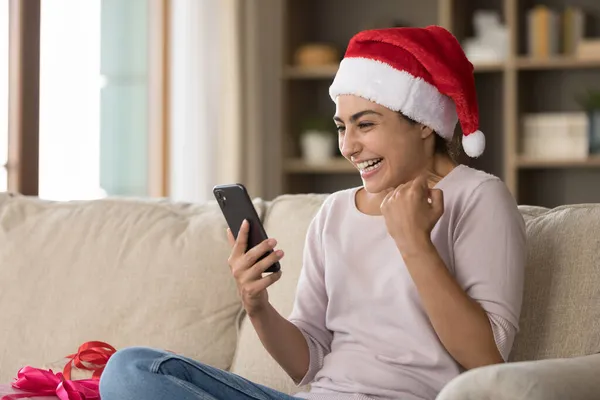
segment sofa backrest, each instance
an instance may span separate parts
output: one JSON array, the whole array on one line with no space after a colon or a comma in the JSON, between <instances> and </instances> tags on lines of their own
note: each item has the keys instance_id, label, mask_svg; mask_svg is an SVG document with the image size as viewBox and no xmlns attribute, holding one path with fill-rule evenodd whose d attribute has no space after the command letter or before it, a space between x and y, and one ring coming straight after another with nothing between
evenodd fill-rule
<instances>
[{"instance_id":1,"label":"sofa backrest","mask_svg":"<svg viewBox=\"0 0 600 400\"><path fill-rule=\"evenodd\" d=\"M516 339L511 356L512 361L534 360L552 358L581 356L600 352L600 204L583 204L558 207L550 210L537 207L521 207L521 211L526 221L528 242L528 261L526 269L523 305L520 321L520 331Z\"/></svg>"},{"instance_id":2,"label":"sofa backrest","mask_svg":"<svg viewBox=\"0 0 600 400\"><path fill-rule=\"evenodd\" d=\"M229 249L225 236L225 222L215 202L197 205L127 199L112 199L76 202L52 202L0 193L0 383L9 382L23 365L41 366L70 354L84 341L105 340L118 348L134 345L144 345L169 349L221 368L228 368L255 381L289 393L299 390L263 349L252 327L240 313L241 307L235 286L226 263ZM535 207L520 207L527 224L529 256L520 331L511 356L512 361L574 356L600 352L600 208L600 204L561 207L551 210ZM270 202L254 201L270 236L277 238L286 255L282 261L283 277L270 291L271 302L285 317L290 313L301 267L305 235L309 224L327 195L283 195Z\"/></svg>"},{"instance_id":3,"label":"sofa backrest","mask_svg":"<svg viewBox=\"0 0 600 400\"><path fill-rule=\"evenodd\" d=\"M236 322L241 306L227 263L229 248L226 238L225 222L216 203L196 205L121 199L57 203L19 196L0 194L0 383L10 383L22 366L45 367L76 351L80 344L94 340L104 341L118 348L141 345L162 348L195 358L221 368L229 368L235 351L237 335ZM257 201L257 209L262 214L262 202Z\"/></svg>"}]
</instances>

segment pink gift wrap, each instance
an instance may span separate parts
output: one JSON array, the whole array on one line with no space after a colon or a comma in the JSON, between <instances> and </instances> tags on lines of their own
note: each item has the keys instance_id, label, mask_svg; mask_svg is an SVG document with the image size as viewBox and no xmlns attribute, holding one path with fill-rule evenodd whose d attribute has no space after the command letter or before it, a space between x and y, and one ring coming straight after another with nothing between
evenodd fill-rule
<instances>
[{"instance_id":1,"label":"pink gift wrap","mask_svg":"<svg viewBox=\"0 0 600 400\"><path fill-rule=\"evenodd\" d=\"M0 399L5 396L10 395L14 395L18 394L23 395L28 394L26 395L30 396L32 395L30 393L18 390L12 388L11 385L0 385ZM42 397L23 397L19 399L30 400L56 400L60 399L56 396L46 396Z\"/></svg>"},{"instance_id":2,"label":"pink gift wrap","mask_svg":"<svg viewBox=\"0 0 600 400\"><path fill-rule=\"evenodd\" d=\"M22 392L13 393L1 396L0 400L17 400L29 398L41 398L67 400L100 400L99 391L99 379L91 379L77 380L73 381L66 379L62 373L55 373L50 370L45 370L34 368L27 366L20 370L15 381L11 384L12 388L22 390Z\"/></svg>"}]
</instances>

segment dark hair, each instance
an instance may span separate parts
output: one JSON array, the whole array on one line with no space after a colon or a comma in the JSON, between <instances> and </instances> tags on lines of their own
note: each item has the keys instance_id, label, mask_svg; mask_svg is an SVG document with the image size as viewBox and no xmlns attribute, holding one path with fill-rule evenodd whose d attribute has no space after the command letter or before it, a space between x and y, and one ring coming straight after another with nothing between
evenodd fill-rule
<instances>
[{"instance_id":1,"label":"dark hair","mask_svg":"<svg viewBox=\"0 0 600 400\"><path fill-rule=\"evenodd\" d=\"M462 149L461 140L461 135L460 131L456 131L453 136L452 141L447 141L438 134L434 132L434 141L435 139L434 149L435 153L448 155L453 161L458 161L461 155ZM410 125L415 125L419 123L401 112L397 112L399 116L408 122Z\"/></svg>"}]
</instances>

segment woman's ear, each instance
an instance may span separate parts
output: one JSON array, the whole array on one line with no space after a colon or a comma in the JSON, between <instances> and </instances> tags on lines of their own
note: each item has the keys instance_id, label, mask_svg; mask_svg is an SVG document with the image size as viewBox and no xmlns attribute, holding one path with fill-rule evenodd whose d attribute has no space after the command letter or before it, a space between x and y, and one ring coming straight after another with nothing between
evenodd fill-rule
<instances>
[{"instance_id":1,"label":"woman's ear","mask_svg":"<svg viewBox=\"0 0 600 400\"><path fill-rule=\"evenodd\" d=\"M434 130L429 127L425 125L421 125L421 135L422 139L425 139L435 133Z\"/></svg>"}]
</instances>

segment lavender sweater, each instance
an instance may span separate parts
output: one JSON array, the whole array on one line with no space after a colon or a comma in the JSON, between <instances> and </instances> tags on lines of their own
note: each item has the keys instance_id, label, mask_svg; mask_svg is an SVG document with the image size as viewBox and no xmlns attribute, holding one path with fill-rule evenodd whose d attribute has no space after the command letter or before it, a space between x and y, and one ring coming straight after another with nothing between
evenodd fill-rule
<instances>
[{"instance_id":1,"label":"lavender sweater","mask_svg":"<svg viewBox=\"0 0 600 400\"><path fill-rule=\"evenodd\" d=\"M442 345L427 317L415 287L392 238L388 235L383 217L363 214L354 206L357 187L335 193L328 197L310 225L306 240L303 267L299 281L293 311L289 318L303 333L310 348L310 369L299 385L311 384L311 392L296 394L299 398L326 400L390 399L413 400L434 399L444 385L463 371ZM500 353L507 359L517 330L522 300L523 275L526 253L524 222L509 191L498 178L460 164L436 186L444 191L445 212L431 234L433 242L446 265L464 290L484 308L488 315Z\"/></svg>"}]
</instances>

